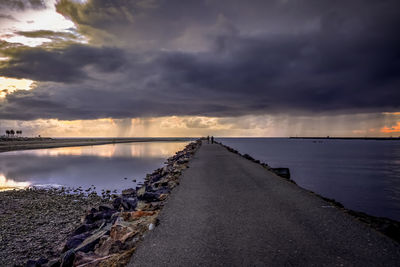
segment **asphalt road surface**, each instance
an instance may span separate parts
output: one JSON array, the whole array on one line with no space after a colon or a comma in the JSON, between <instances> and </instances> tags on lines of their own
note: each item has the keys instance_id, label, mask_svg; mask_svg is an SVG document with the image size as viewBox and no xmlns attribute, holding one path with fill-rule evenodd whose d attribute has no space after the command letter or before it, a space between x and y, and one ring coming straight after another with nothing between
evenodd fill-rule
<instances>
[{"instance_id":1,"label":"asphalt road surface","mask_svg":"<svg viewBox=\"0 0 400 267\"><path fill-rule=\"evenodd\" d=\"M160 216L160 225L148 234L138 248L131 260L130 266L400 266L400 246L390 239L362 224L318 197L275 175L261 166L228 151L220 145L204 143L190 163L190 168L186 170L181 178L181 184L172 193Z\"/></svg>"}]
</instances>

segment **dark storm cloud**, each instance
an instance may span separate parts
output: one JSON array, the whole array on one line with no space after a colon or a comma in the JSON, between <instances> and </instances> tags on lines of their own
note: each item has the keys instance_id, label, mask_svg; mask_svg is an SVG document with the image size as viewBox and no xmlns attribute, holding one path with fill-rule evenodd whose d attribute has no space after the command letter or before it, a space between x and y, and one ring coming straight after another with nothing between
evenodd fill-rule
<instances>
[{"instance_id":1,"label":"dark storm cloud","mask_svg":"<svg viewBox=\"0 0 400 267\"><path fill-rule=\"evenodd\" d=\"M41 81L67 82L74 81L74 84L60 83L45 83L30 92L10 94L0 108L0 119L31 119L40 118L85 119L108 117L122 118L126 117L178 115L233 116L252 114L278 113L303 114L317 113L332 114L393 111L400 109L400 36L397 32L400 25L400 11L398 1L315 1L228 1L205 0L201 1L121 1L92 0L86 5L80 5L64 0L57 7L60 12L73 19L80 31L101 44L116 46L112 48L77 45L60 50L28 49L20 50L11 55L11 61L0 69L0 74L13 77L23 77ZM17 110L26 110L30 113L18 113Z\"/></svg>"},{"instance_id":2,"label":"dark storm cloud","mask_svg":"<svg viewBox=\"0 0 400 267\"><path fill-rule=\"evenodd\" d=\"M17 34L25 37L32 38L44 38L56 40L59 39L76 39L76 37L74 34L67 32L57 32L46 30L38 30L36 31L20 31L15 33Z\"/></svg>"},{"instance_id":3,"label":"dark storm cloud","mask_svg":"<svg viewBox=\"0 0 400 267\"><path fill-rule=\"evenodd\" d=\"M6 20L17 21L19 21L11 15L7 14L1 14L0 12L0 21L2 20Z\"/></svg>"},{"instance_id":4,"label":"dark storm cloud","mask_svg":"<svg viewBox=\"0 0 400 267\"><path fill-rule=\"evenodd\" d=\"M45 8L45 2L42 0L0 0L0 8L3 9L15 9L19 10L30 9L36 9Z\"/></svg>"},{"instance_id":5,"label":"dark storm cloud","mask_svg":"<svg viewBox=\"0 0 400 267\"><path fill-rule=\"evenodd\" d=\"M124 52L119 49L103 47L98 48L81 45L72 45L62 49L51 50L40 48L33 48L21 47L3 50L3 54L11 58L8 62L0 64L0 75L21 78L26 78L41 81L71 82L75 82L90 78L83 69L91 65L96 71L105 72L116 71L125 64Z\"/></svg>"},{"instance_id":6,"label":"dark storm cloud","mask_svg":"<svg viewBox=\"0 0 400 267\"><path fill-rule=\"evenodd\" d=\"M216 11L206 6L208 1L199 1L189 0L183 1L171 0L167 1L163 0L143 0L139 1L121 0L89 0L85 5L69 0L60 0L56 7L58 12L71 19L78 27L81 33L91 38L93 42L110 42L141 47L158 46L158 48L163 45L159 41L171 39L179 36L185 28L184 23L195 24L202 24L214 15L217 15ZM134 38L135 42L129 42Z\"/></svg>"}]
</instances>

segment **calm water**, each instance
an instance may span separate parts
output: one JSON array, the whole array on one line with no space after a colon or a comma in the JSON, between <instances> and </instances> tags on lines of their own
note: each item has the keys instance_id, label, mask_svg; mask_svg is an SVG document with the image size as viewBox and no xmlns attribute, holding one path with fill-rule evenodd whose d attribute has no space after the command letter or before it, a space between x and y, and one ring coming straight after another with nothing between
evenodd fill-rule
<instances>
[{"instance_id":1,"label":"calm water","mask_svg":"<svg viewBox=\"0 0 400 267\"><path fill-rule=\"evenodd\" d=\"M135 187L137 183L142 181L146 174L162 166L166 159L185 147L188 142L145 142L141 143L127 143L103 145L30 150L0 153L0 187L21 187L29 185L42 186L60 186L89 188L91 185L95 185L98 192L104 189L116 190L119 191L126 188ZM136 183L131 180L137 179Z\"/></svg>"},{"instance_id":2,"label":"calm water","mask_svg":"<svg viewBox=\"0 0 400 267\"><path fill-rule=\"evenodd\" d=\"M400 221L400 141L349 140L310 140L275 138L218 138L222 143L236 149L242 153L246 153L261 161L268 163L271 167L286 167L290 168L292 179L302 187L318 193L326 197L333 198L345 205L345 207L377 216L389 217Z\"/></svg>"}]
</instances>

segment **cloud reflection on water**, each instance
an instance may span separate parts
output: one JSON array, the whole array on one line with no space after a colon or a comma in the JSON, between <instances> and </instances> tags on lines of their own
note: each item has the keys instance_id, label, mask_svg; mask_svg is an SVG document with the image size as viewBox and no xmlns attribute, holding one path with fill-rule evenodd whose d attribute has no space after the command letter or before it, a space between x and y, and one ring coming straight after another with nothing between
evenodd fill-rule
<instances>
[{"instance_id":1,"label":"cloud reflection on water","mask_svg":"<svg viewBox=\"0 0 400 267\"><path fill-rule=\"evenodd\" d=\"M28 182L17 182L11 179L7 179L3 174L0 174L0 191L2 191L14 189L20 189L28 187L31 184Z\"/></svg>"},{"instance_id":2,"label":"cloud reflection on water","mask_svg":"<svg viewBox=\"0 0 400 267\"><path fill-rule=\"evenodd\" d=\"M105 145L91 146L63 147L58 148L30 150L7 152L6 155L34 155L40 157L74 156L87 156L104 157L111 158L109 157L136 158L141 157L152 158L167 157L173 154L181 148L183 143L186 144L186 142L138 142L136 143L110 144Z\"/></svg>"},{"instance_id":3,"label":"cloud reflection on water","mask_svg":"<svg viewBox=\"0 0 400 267\"><path fill-rule=\"evenodd\" d=\"M188 142L149 142L147 143L134 143L116 144L96 146L74 147L6 152L0 154L0 174L8 181L12 180L16 183L25 183L35 185L61 185L71 187L79 187L88 188L94 184L99 192L103 189L117 190L118 191L125 188L133 187L144 178L146 174L159 167L163 164L166 158L172 155L177 151L182 149Z\"/></svg>"}]
</instances>

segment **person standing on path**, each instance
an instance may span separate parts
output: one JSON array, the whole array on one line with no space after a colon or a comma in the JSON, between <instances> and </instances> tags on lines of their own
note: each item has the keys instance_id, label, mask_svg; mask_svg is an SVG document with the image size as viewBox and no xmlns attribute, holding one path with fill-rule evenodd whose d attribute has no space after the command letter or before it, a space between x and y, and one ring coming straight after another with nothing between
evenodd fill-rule
<instances>
[{"instance_id":1,"label":"person standing on path","mask_svg":"<svg viewBox=\"0 0 400 267\"><path fill-rule=\"evenodd\" d=\"M209 145L210 141L210 136L207 136L207 142Z\"/></svg>"},{"instance_id":2,"label":"person standing on path","mask_svg":"<svg viewBox=\"0 0 400 267\"><path fill-rule=\"evenodd\" d=\"M211 136L211 143L214 144L214 138L215 137Z\"/></svg>"}]
</instances>

